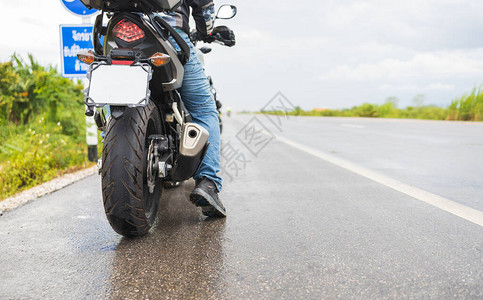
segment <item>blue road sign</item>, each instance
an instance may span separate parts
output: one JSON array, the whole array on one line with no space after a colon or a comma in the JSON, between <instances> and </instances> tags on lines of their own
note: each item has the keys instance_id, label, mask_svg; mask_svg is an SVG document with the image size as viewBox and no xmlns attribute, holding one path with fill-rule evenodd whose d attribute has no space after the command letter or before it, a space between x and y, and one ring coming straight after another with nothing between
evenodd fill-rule
<instances>
[{"instance_id":1,"label":"blue road sign","mask_svg":"<svg viewBox=\"0 0 483 300\"><path fill-rule=\"evenodd\" d=\"M62 75L64 77L85 77L88 69L88 66L77 59L77 53L84 50L93 50L93 44L92 35L93 25L60 25L61 57Z\"/></svg>"},{"instance_id":2,"label":"blue road sign","mask_svg":"<svg viewBox=\"0 0 483 300\"><path fill-rule=\"evenodd\" d=\"M61 2L66 9L73 14L81 17L85 17L90 16L97 13L98 11L99 10L91 9L87 9L87 7L79 0L61 0Z\"/></svg>"}]
</instances>

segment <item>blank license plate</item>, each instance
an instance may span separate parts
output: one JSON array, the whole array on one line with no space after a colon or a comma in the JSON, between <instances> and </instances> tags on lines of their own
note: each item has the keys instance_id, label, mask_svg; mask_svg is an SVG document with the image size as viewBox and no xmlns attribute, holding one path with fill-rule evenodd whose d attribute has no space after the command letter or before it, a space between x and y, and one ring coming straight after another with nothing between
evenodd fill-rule
<instances>
[{"instance_id":1,"label":"blank license plate","mask_svg":"<svg viewBox=\"0 0 483 300\"><path fill-rule=\"evenodd\" d=\"M151 78L151 67L146 64L141 66L111 65L100 64L96 67L94 64L91 69L89 88L86 96L88 104L99 106L104 105L139 106L147 105L150 94L149 87L149 82Z\"/></svg>"}]
</instances>

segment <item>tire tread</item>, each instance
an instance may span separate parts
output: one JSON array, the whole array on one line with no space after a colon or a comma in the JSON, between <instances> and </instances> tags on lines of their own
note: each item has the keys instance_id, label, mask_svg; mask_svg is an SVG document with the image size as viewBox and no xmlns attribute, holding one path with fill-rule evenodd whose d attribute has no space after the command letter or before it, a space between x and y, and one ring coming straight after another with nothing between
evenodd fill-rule
<instances>
[{"instance_id":1,"label":"tire tread","mask_svg":"<svg viewBox=\"0 0 483 300\"><path fill-rule=\"evenodd\" d=\"M146 190L143 186L143 169L145 150L145 140L148 129L148 118L157 118L160 123L160 119L156 105L152 101L144 108L126 108L122 117L116 119L111 117L108 123L104 140L103 157L102 184L103 201L106 215L113 229L124 236L138 236L146 234L152 226L157 213L158 203L155 203L154 212L148 217L145 207L144 194ZM160 193L160 187L156 187L156 193Z\"/></svg>"}]
</instances>

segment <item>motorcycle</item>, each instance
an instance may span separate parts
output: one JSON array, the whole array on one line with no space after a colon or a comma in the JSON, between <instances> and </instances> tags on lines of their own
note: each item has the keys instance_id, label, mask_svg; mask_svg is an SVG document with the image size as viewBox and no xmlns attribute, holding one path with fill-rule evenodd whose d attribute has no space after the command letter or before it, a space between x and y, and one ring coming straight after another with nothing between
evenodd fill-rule
<instances>
[{"instance_id":1,"label":"motorcycle","mask_svg":"<svg viewBox=\"0 0 483 300\"><path fill-rule=\"evenodd\" d=\"M103 202L107 218L112 228L119 234L130 237L144 235L149 231L156 219L164 181L178 182L191 178L199 168L209 146L207 130L193 121L177 91L183 81L183 64L189 60L190 48L174 28L154 12L173 11L181 4L181 0L81 0L86 7L103 11L96 18L93 31L94 51L80 52L77 57L89 66L87 76L89 83L85 91L86 116L94 116L98 129L105 132L100 170L102 181ZM236 13L236 7L232 5L221 5L215 19L232 19ZM214 35L211 40L223 43L223 37ZM106 117L103 107L110 106L110 115ZM179 45L182 51L177 51L171 39ZM108 19L107 26L103 25L104 14Z\"/></svg>"}]
</instances>

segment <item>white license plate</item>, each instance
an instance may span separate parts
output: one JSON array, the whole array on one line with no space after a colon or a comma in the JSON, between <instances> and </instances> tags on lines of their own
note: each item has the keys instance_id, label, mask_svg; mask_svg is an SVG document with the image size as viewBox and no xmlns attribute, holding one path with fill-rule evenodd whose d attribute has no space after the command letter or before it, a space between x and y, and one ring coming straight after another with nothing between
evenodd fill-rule
<instances>
[{"instance_id":1,"label":"white license plate","mask_svg":"<svg viewBox=\"0 0 483 300\"><path fill-rule=\"evenodd\" d=\"M152 76L152 72L151 67L147 64L137 65L133 66L119 65L92 64L89 77L89 87L86 92L86 104L97 106L111 105L130 106L146 106L150 97L149 82Z\"/></svg>"}]
</instances>

